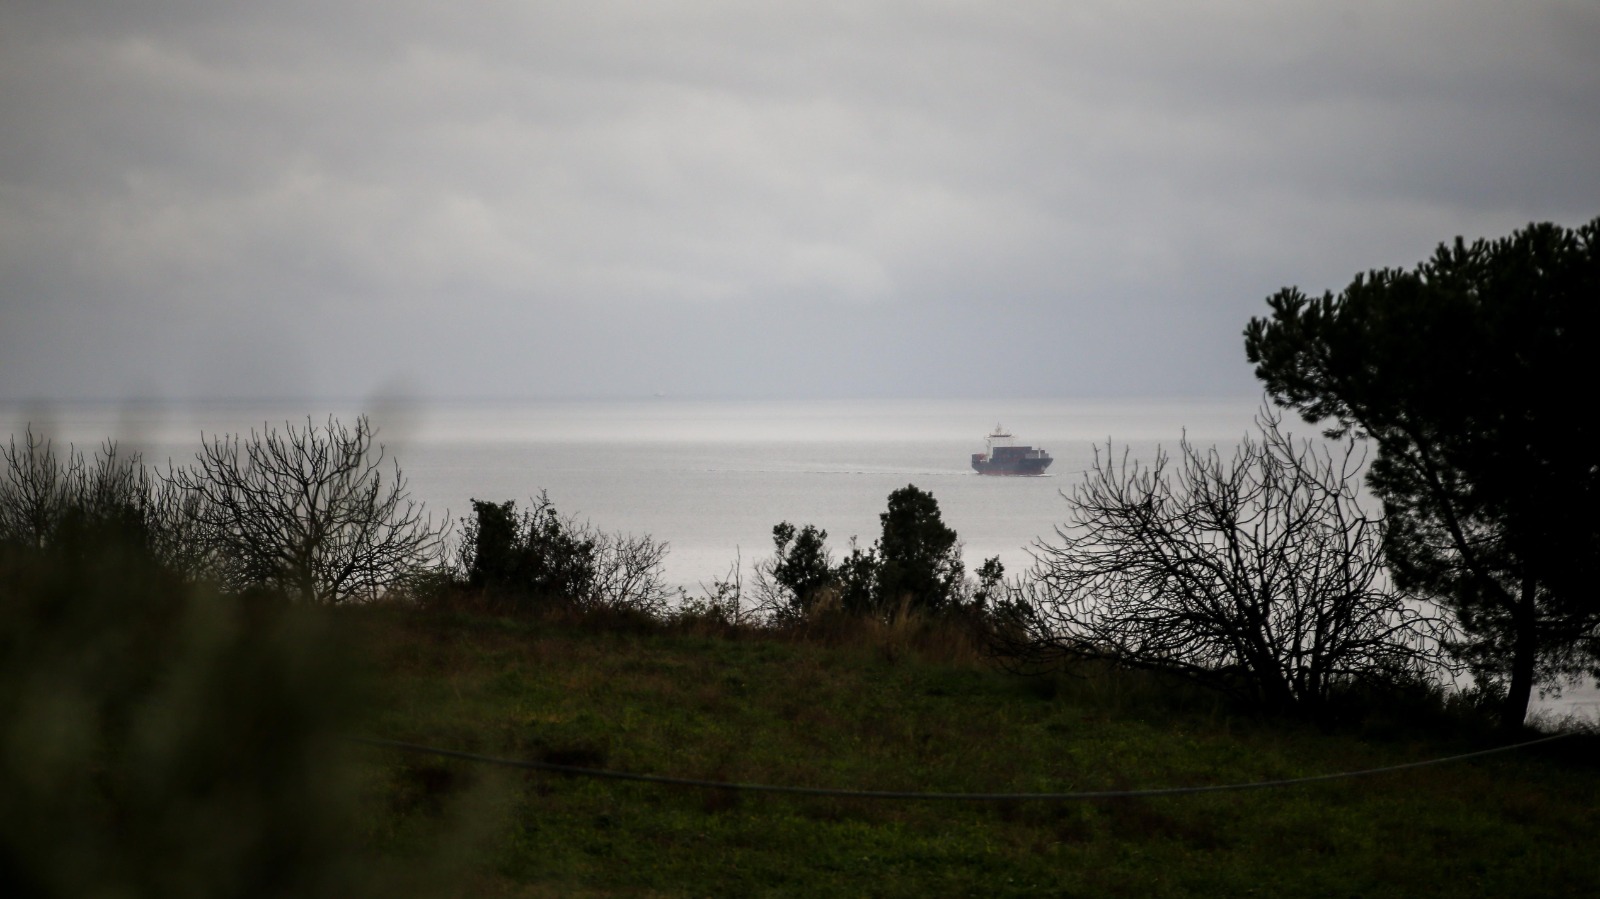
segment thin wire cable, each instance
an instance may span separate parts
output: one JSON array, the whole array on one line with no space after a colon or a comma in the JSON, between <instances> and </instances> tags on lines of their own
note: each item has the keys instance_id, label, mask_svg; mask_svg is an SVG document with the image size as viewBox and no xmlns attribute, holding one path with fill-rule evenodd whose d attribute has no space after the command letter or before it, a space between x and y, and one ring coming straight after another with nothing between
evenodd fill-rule
<instances>
[{"instance_id":1,"label":"thin wire cable","mask_svg":"<svg viewBox=\"0 0 1600 899\"><path fill-rule=\"evenodd\" d=\"M1216 785L1143 789L1041 793L972 793L859 790L714 781L589 768L528 760L508 759L377 738L355 737L356 742L377 747L513 768L537 770L593 778L723 790L856 799L990 802L997 801L1065 801L1154 797L1252 790L1361 777L1453 762L1521 749L1573 736L1565 733L1524 742L1451 756L1361 770L1283 779Z\"/></svg>"}]
</instances>

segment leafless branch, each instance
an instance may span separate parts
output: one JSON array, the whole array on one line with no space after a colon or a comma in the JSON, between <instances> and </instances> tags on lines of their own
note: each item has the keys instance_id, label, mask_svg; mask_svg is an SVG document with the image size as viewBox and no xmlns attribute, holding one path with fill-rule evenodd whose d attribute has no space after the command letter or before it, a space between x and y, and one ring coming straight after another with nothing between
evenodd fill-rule
<instances>
[{"instance_id":1,"label":"leafless branch","mask_svg":"<svg viewBox=\"0 0 1600 899\"><path fill-rule=\"evenodd\" d=\"M1261 439L1246 439L1231 460L1182 440L1176 465L1164 451L1148 466L1099 451L1086 480L1069 495L1070 521L1057 529L1056 539L1035 544L1033 572L1002 610L1001 649L1013 658L1040 665L1070 657L1107 659L1123 665L1174 671L1273 708L1316 707L1335 687L1365 681L1392 681L1427 673L1439 664L1438 621L1391 589L1383 567L1381 521L1363 513L1356 498L1363 457L1353 440L1339 447L1290 439L1269 410L1258 417Z\"/></svg>"},{"instance_id":2,"label":"leafless branch","mask_svg":"<svg viewBox=\"0 0 1600 899\"><path fill-rule=\"evenodd\" d=\"M197 543L227 586L237 589L268 587L319 605L374 598L435 556L443 533L410 497L397 463L385 474L383 447L373 447L374 431L365 415L351 429L331 417L324 427L285 425L284 430L252 431L247 439L228 435L207 440L190 469L173 469L167 477L167 502L180 506L193 522Z\"/></svg>"}]
</instances>

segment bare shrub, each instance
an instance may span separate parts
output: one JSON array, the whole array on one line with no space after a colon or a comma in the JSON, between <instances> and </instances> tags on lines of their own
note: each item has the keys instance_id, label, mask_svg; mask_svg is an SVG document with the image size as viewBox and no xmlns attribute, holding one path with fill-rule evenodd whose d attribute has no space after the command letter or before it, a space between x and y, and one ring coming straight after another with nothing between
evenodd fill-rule
<instances>
[{"instance_id":1,"label":"bare shrub","mask_svg":"<svg viewBox=\"0 0 1600 899\"><path fill-rule=\"evenodd\" d=\"M204 568L204 553L195 538L192 503L150 471L138 454L123 454L115 442L105 441L90 458L71 445L59 454L51 440L35 435L29 427L20 446L13 437L0 453L0 543L37 550L114 538L120 544L134 542L168 569L192 578Z\"/></svg>"},{"instance_id":2,"label":"bare shrub","mask_svg":"<svg viewBox=\"0 0 1600 899\"><path fill-rule=\"evenodd\" d=\"M664 580L663 565L669 545L648 535L632 535L615 532L592 531L596 549L596 578L588 599L591 604L602 608L635 610L659 617L665 614L671 593Z\"/></svg>"},{"instance_id":3,"label":"bare shrub","mask_svg":"<svg viewBox=\"0 0 1600 899\"><path fill-rule=\"evenodd\" d=\"M139 456L120 456L116 443L105 442L90 462L70 444L64 455L56 452L53 441L34 434L31 427L26 430L20 447L14 437L0 451L4 464L0 482L0 542L42 550L63 536L63 528L80 528L94 522L115 520L133 526L142 526L149 502L149 478Z\"/></svg>"},{"instance_id":4,"label":"bare shrub","mask_svg":"<svg viewBox=\"0 0 1600 899\"><path fill-rule=\"evenodd\" d=\"M1053 541L1035 544L1033 571L999 610L995 636L1003 655L1018 663L1046 666L1073 659L1102 659L1124 666L1172 671L1272 710L1315 709L1341 686L1409 683L1439 671L1438 624L1390 587L1382 565L1381 522L1364 514L1356 499L1362 458L1354 441L1345 443L1336 455L1327 445L1294 440L1280 431L1278 417L1264 411L1258 419L1261 437L1245 440L1231 459L1182 441L1176 469L1163 451L1149 467L1099 452L1086 480L1069 494L1070 519Z\"/></svg>"},{"instance_id":5,"label":"bare shrub","mask_svg":"<svg viewBox=\"0 0 1600 899\"><path fill-rule=\"evenodd\" d=\"M192 467L169 472L164 499L192 529L181 538L194 554L204 556L214 575L229 589L267 588L318 605L377 597L435 559L445 530L426 517L422 506L410 500L397 462L385 474L383 446L372 443L375 433L367 417L360 416L352 429L330 417L325 426L294 427L250 433L249 437L223 436L205 442Z\"/></svg>"},{"instance_id":6,"label":"bare shrub","mask_svg":"<svg viewBox=\"0 0 1600 899\"><path fill-rule=\"evenodd\" d=\"M738 631L761 621L758 611L746 604L742 558L738 553L725 576L713 579L709 585L701 582L699 596L690 597L685 590L681 593L678 606L671 615L673 623L692 631L725 635Z\"/></svg>"}]
</instances>

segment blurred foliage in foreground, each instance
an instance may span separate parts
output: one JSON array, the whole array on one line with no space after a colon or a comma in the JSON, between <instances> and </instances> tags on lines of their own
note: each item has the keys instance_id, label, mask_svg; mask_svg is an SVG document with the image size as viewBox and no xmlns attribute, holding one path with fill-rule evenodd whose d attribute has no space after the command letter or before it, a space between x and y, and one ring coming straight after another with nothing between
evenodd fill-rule
<instances>
[{"instance_id":1,"label":"blurred foliage in foreground","mask_svg":"<svg viewBox=\"0 0 1600 899\"><path fill-rule=\"evenodd\" d=\"M348 677L327 633L302 609L268 596L228 597L184 579L157 561L142 530L115 516L78 515L58 528L48 546L0 543L0 893L12 896L307 896L360 894L367 875L359 867L354 788L333 730L349 710Z\"/></svg>"}]
</instances>

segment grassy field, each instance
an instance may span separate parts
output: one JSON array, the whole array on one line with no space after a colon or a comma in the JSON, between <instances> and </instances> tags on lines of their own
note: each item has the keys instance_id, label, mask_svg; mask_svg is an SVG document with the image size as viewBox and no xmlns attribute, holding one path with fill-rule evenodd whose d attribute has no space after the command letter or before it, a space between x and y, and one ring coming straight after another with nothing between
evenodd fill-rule
<instances>
[{"instance_id":1,"label":"grassy field","mask_svg":"<svg viewBox=\"0 0 1600 899\"><path fill-rule=\"evenodd\" d=\"M658 786L501 769L378 748L361 748L365 837L380 857L409 866L418 892L506 896L790 895L1072 895L1563 896L1600 894L1595 858L1600 774L1591 737L1574 737L1535 749L1361 779L1240 793L1094 801L969 803L789 797ZM885 630L834 641L777 640L369 610L348 616L373 671L362 728L372 736L515 758L705 779L877 790L999 792L1099 790L1257 781L1388 765L1483 748L1484 736L1390 720L1335 732L1235 715L1215 702L1131 677L1024 679L993 670L954 641Z\"/></svg>"}]
</instances>

